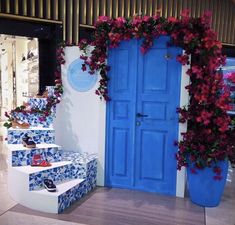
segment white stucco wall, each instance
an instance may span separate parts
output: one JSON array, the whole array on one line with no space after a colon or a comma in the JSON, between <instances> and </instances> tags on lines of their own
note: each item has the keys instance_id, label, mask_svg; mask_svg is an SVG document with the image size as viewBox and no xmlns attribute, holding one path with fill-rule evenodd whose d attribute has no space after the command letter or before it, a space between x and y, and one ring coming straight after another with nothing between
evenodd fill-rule
<instances>
[{"instance_id":1,"label":"white stucco wall","mask_svg":"<svg viewBox=\"0 0 235 225\"><path fill-rule=\"evenodd\" d=\"M97 95L95 95L95 90L98 85L98 81L93 89L87 92L78 92L72 89L67 80L67 70L71 62L72 62L79 57L81 53L77 47L67 47L65 50L65 57L66 63L62 69L62 78L64 89L62 101L57 107L57 112L54 126L56 133L56 143L62 146L62 148L69 151L70 150L81 152L98 153L98 185L104 185L105 145L105 136L106 114L106 105L104 101L101 101ZM188 94L184 87L188 84L189 80L188 76L185 74L187 67L183 67L181 81L181 89L180 106L185 106L188 102ZM185 187L185 170L177 171L177 179L176 196L180 197L184 197ZM179 141L181 137L180 133L186 131L186 124L179 124Z\"/></svg>"},{"instance_id":2,"label":"white stucco wall","mask_svg":"<svg viewBox=\"0 0 235 225\"><path fill-rule=\"evenodd\" d=\"M189 77L186 73L186 72L189 68L189 66L182 66L181 79L180 99L180 107L186 106L188 104L189 100L189 96L188 92L185 88L189 83ZM184 197L185 193L186 179L186 175L185 168L182 168L181 171L179 171L177 170L176 191L176 196L179 197ZM181 124L183 123L179 123L179 130L178 137L178 141L182 140L182 136L181 133L187 131L187 123Z\"/></svg>"},{"instance_id":3,"label":"white stucco wall","mask_svg":"<svg viewBox=\"0 0 235 225\"><path fill-rule=\"evenodd\" d=\"M65 58L66 64L62 68L62 79L64 90L64 92L61 103L57 105L56 119L54 123L56 143L62 146L63 149L68 151L72 150L73 151L94 153L98 153L98 178L97 182L99 186L104 184L104 160L105 138L105 128L106 106L105 102L100 100L98 96L95 93L98 82L96 84L92 89L86 92L77 92L70 86L67 80L67 71L70 64L72 62L79 57L81 53L78 47L66 47L65 52Z\"/></svg>"}]
</instances>

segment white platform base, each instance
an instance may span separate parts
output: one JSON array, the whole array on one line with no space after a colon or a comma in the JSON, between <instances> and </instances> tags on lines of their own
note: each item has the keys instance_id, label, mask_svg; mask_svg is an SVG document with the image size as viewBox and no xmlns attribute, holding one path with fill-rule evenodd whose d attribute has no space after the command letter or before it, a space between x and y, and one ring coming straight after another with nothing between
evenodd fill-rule
<instances>
[{"instance_id":1,"label":"white platform base","mask_svg":"<svg viewBox=\"0 0 235 225\"><path fill-rule=\"evenodd\" d=\"M76 179L67 181L63 183L57 185L57 191L52 193L44 189L35 191L29 191L28 184L28 176L25 176L25 174L18 170L13 168L14 169L10 169L8 176L8 186L9 192L12 198L20 204L26 207L36 210L49 213L58 213L59 211L59 197L65 194L66 194L67 191L72 189L81 184L84 180L82 179Z\"/></svg>"}]
</instances>

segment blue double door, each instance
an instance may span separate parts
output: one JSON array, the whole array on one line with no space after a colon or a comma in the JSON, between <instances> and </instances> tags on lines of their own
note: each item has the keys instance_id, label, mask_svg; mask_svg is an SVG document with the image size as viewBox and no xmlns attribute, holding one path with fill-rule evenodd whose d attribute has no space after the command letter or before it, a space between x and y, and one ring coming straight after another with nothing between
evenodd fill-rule
<instances>
[{"instance_id":1,"label":"blue double door","mask_svg":"<svg viewBox=\"0 0 235 225\"><path fill-rule=\"evenodd\" d=\"M110 92L111 100L107 105L106 149L106 167L105 180L107 186L141 190L166 194L175 195L176 189L176 163L175 154L177 149L174 145L174 141L178 139L178 116L175 109L179 106L180 92L181 66L176 60L176 56L181 53L181 49L167 46L169 39L168 37L161 37L155 40L153 47L144 55L140 52L141 40L123 41L118 49L109 49L108 63L111 67L109 88Z\"/></svg>"}]
</instances>

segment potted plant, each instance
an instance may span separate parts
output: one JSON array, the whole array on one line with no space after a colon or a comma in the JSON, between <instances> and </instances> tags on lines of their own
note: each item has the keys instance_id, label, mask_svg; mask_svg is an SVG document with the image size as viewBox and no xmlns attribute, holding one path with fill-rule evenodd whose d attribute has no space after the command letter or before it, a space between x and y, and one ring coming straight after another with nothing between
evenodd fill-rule
<instances>
[{"instance_id":1,"label":"potted plant","mask_svg":"<svg viewBox=\"0 0 235 225\"><path fill-rule=\"evenodd\" d=\"M232 122L227 113L231 108L229 96L229 91L223 82L223 74L219 71L214 69L210 70L210 65L205 60L207 54L211 56L209 51L205 51L202 58L195 58L192 54L192 66L188 73L191 79L190 92L191 92L189 108L184 107L178 110L181 122L187 122L188 127L187 132L182 134L182 139L178 144L179 149L176 157L178 161L178 169L184 166L187 168L187 181L190 198L193 202L201 206L208 207L214 207L218 205L221 199L226 181L228 169L228 160L235 151L235 147L233 138L234 130L230 129ZM198 65L198 70L194 69L194 63ZM214 57L215 62L221 59ZM210 72L214 75L212 77L208 76Z\"/></svg>"}]
</instances>

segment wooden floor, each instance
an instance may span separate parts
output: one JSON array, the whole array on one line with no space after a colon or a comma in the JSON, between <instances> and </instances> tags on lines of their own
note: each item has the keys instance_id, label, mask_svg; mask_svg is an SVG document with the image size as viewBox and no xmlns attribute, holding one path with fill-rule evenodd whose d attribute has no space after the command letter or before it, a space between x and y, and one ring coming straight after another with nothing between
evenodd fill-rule
<instances>
[{"instance_id":1,"label":"wooden floor","mask_svg":"<svg viewBox=\"0 0 235 225\"><path fill-rule=\"evenodd\" d=\"M82 202L74 204L74 205L63 213L58 215L42 213L31 210L19 205L17 205L10 210L12 212L24 213L25 214L45 217L89 225L172 225L170 224L179 225L205 225L205 215L204 208L194 205L189 201L190 200L166 196L162 196L154 194L128 190L119 189L97 188L95 191L85 198L84 198Z\"/></svg>"},{"instance_id":2,"label":"wooden floor","mask_svg":"<svg viewBox=\"0 0 235 225\"><path fill-rule=\"evenodd\" d=\"M205 214L205 209L192 204L188 199L182 199L135 191L118 189L98 188L92 193L80 202L75 204L69 209L62 214L56 215L37 212L24 207L18 204L11 199L8 193L6 181L7 181L7 150L0 143L0 225L17 225L21 224L28 225L77 225L81 224L90 225L162 225L193 225L191 224L199 225L203 224L210 225L235 225L235 215L234 211L235 201L235 171L230 168L224 194L220 206L213 208L206 208L206 217Z\"/></svg>"},{"instance_id":3,"label":"wooden floor","mask_svg":"<svg viewBox=\"0 0 235 225\"><path fill-rule=\"evenodd\" d=\"M206 208L206 225L235 225L235 176L234 168L233 171L231 167L230 166L228 173L226 187L220 203L219 206L212 208Z\"/></svg>"}]
</instances>

